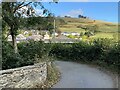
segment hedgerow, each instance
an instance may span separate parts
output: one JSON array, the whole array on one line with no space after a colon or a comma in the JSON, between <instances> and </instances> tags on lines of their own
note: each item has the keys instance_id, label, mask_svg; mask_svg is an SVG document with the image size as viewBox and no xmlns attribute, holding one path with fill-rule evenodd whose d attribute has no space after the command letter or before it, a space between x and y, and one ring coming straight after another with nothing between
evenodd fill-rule
<instances>
[{"instance_id":1,"label":"hedgerow","mask_svg":"<svg viewBox=\"0 0 120 90\"><path fill-rule=\"evenodd\" d=\"M9 42L3 42L2 47L3 45L2 49L3 53L2 54L3 58L2 63L2 68L5 69L14 68L29 65L40 62L45 61L49 61L50 58L53 57L63 60L82 62L86 62L90 63L93 62L97 62L98 65L100 65L104 64L104 66L112 67L119 70L118 68L120 64L120 44L119 42L115 42L109 39L98 39L91 42L87 42L81 41L78 43L44 43L40 41L39 42L35 41L31 41L22 43L19 43L18 46L19 53L17 54L15 54L12 47L11 47Z\"/></svg>"}]
</instances>

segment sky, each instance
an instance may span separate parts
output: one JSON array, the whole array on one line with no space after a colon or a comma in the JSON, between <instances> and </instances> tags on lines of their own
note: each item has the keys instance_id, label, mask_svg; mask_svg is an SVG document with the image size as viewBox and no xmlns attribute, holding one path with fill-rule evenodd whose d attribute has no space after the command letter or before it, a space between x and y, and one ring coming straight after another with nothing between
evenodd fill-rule
<instances>
[{"instance_id":1,"label":"sky","mask_svg":"<svg viewBox=\"0 0 120 90\"><path fill-rule=\"evenodd\" d=\"M92 19L99 20L101 20L111 22L118 22L118 3L116 2L60 2L57 4L54 3L50 4L47 2L43 2L43 4L45 7L46 8L51 12L54 13L55 16L63 16L67 15L72 17L76 17L80 14L81 14L88 17ZM40 8L38 6L37 11L40 12L41 12Z\"/></svg>"},{"instance_id":2,"label":"sky","mask_svg":"<svg viewBox=\"0 0 120 90\"><path fill-rule=\"evenodd\" d=\"M52 0L41 0L39 1L43 1L42 2L46 9L47 8L50 12L54 13L55 16L65 16L67 15L73 17L78 17L79 14L80 16L80 14L84 16L86 16L92 19L99 20L101 20L111 22L116 22L114 23L118 22L118 1L120 0L59 0L59 3L57 4L54 3L50 4L49 5L48 1L54 1ZM41 11L40 7L37 7L36 11L42 15L42 9ZM120 3L119 1L119 5L120 7ZM30 0L32 1L34 0ZM40 0L36 0L38 1Z\"/></svg>"},{"instance_id":3,"label":"sky","mask_svg":"<svg viewBox=\"0 0 120 90\"><path fill-rule=\"evenodd\" d=\"M59 0L59 2L119 2L119 0ZM18 1L22 1L26 2L24 1L33 2L41 2L39 1L46 2L50 2L54 0L16 0ZM14 0L0 0L1 3L1 1L4 2L14 2Z\"/></svg>"}]
</instances>

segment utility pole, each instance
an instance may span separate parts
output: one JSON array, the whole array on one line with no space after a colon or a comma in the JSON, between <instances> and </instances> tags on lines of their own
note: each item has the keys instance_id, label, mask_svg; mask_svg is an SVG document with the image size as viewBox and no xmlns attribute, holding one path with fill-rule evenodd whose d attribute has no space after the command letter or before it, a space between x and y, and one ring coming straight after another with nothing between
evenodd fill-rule
<instances>
[{"instance_id":1,"label":"utility pole","mask_svg":"<svg viewBox=\"0 0 120 90\"><path fill-rule=\"evenodd\" d=\"M55 18L54 21L54 39L55 37L55 28L56 30L55 22Z\"/></svg>"}]
</instances>

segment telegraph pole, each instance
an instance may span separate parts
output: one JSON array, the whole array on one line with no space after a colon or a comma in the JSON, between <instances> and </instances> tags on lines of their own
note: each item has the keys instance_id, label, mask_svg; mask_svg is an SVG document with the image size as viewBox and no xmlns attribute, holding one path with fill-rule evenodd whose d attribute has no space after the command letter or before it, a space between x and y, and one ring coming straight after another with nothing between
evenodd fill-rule
<instances>
[{"instance_id":1,"label":"telegraph pole","mask_svg":"<svg viewBox=\"0 0 120 90\"><path fill-rule=\"evenodd\" d=\"M54 39L55 37L55 28L56 30L55 23L55 18L54 21Z\"/></svg>"}]
</instances>

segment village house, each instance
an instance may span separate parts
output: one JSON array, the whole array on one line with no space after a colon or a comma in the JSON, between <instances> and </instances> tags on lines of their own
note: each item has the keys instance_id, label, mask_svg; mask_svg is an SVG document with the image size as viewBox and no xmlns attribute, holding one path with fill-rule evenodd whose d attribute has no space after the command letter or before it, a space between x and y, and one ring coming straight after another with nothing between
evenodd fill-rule
<instances>
[{"instance_id":1,"label":"village house","mask_svg":"<svg viewBox=\"0 0 120 90\"><path fill-rule=\"evenodd\" d=\"M46 34L44 36L44 40L49 39L50 39L50 37L46 31Z\"/></svg>"},{"instance_id":2,"label":"village house","mask_svg":"<svg viewBox=\"0 0 120 90\"><path fill-rule=\"evenodd\" d=\"M26 41L27 40L31 40L38 41L43 40L43 36L41 35L34 35L27 37Z\"/></svg>"},{"instance_id":3,"label":"village house","mask_svg":"<svg viewBox=\"0 0 120 90\"><path fill-rule=\"evenodd\" d=\"M16 39L17 43L22 42L20 41L25 41L26 39L26 37L24 35L20 34L16 36ZM12 41L12 36L10 34L8 37L8 41Z\"/></svg>"},{"instance_id":4,"label":"village house","mask_svg":"<svg viewBox=\"0 0 120 90\"><path fill-rule=\"evenodd\" d=\"M67 32L62 32L61 34L65 36L69 36L71 34Z\"/></svg>"},{"instance_id":5,"label":"village house","mask_svg":"<svg viewBox=\"0 0 120 90\"><path fill-rule=\"evenodd\" d=\"M71 35L75 36L79 36L81 34L76 32L71 32Z\"/></svg>"},{"instance_id":6,"label":"village house","mask_svg":"<svg viewBox=\"0 0 120 90\"><path fill-rule=\"evenodd\" d=\"M25 35L30 33L28 31L24 31L23 35L24 34Z\"/></svg>"}]
</instances>

